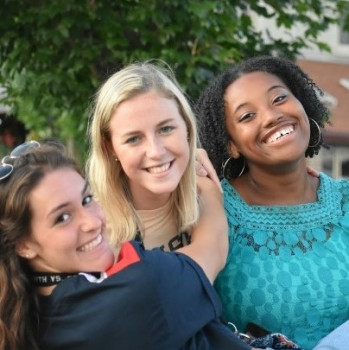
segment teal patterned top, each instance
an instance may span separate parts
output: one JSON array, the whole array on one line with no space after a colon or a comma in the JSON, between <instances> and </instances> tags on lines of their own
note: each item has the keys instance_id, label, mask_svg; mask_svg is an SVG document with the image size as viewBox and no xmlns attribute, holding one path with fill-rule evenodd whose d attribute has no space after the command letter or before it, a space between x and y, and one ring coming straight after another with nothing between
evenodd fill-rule
<instances>
[{"instance_id":1,"label":"teal patterned top","mask_svg":"<svg viewBox=\"0 0 349 350\"><path fill-rule=\"evenodd\" d=\"M248 322L253 322L272 332L281 332L306 350L311 350L318 341L339 325L349 319L349 182L345 180L335 180L321 173L317 202L299 205L270 206L248 205L227 181L223 179L224 202L229 224L229 236L230 246L227 264L216 280L215 286L222 300L225 318L234 323L242 332Z\"/></svg>"}]
</instances>

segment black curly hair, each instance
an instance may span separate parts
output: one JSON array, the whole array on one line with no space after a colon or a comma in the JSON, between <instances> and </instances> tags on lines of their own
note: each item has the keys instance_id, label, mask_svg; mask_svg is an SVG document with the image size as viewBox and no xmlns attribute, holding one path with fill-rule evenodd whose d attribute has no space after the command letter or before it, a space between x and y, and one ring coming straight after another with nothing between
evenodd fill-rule
<instances>
[{"instance_id":1,"label":"black curly hair","mask_svg":"<svg viewBox=\"0 0 349 350\"><path fill-rule=\"evenodd\" d=\"M319 95L323 94L322 90L315 84L301 68L291 61L284 58L269 56L258 56L244 60L240 63L235 65L212 80L200 96L195 106L195 110L198 121L199 135L201 141L201 145L207 152L218 175L222 178L222 165L230 156L228 149L228 142L230 138L226 128L224 102L224 97L227 87L237 79L245 74L258 71L273 74L283 81L293 94L301 103L309 119L311 118L319 124L320 128L324 128L325 123L329 122L329 112L325 105L319 100ZM312 157L318 153L323 143L322 135L319 143L319 131L315 123L310 122L310 145L317 145L309 148L305 152L305 157ZM236 177L241 170L244 161L241 156L239 159L232 159L229 163L223 175L229 179Z\"/></svg>"}]
</instances>

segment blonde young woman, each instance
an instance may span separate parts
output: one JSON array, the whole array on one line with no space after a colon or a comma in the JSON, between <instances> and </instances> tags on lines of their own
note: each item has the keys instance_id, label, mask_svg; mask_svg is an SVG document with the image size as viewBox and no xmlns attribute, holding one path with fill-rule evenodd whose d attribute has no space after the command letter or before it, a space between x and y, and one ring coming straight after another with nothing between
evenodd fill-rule
<instances>
[{"instance_id":1,"label":"blonde young woman","mask_svg":"<svg viewBox=\"0 0 349 350\"><path fill-rule=\"evenodd\" d=\"M199 213L198 207L195 174L195 157L197 153L197 134L194 115L188 102L171 73L150 63L139 63L130 65L114 74L102 85L95 98L93 113L89 128L91 143L88 165L89 176L93 190L106 213L111 232L111 239L114 244L137 237L143 242L146 248L162 247L166 250L175 250L189 243L190 238L188 232L191 226L197 221Z\"/></svg>"}]
</instances>

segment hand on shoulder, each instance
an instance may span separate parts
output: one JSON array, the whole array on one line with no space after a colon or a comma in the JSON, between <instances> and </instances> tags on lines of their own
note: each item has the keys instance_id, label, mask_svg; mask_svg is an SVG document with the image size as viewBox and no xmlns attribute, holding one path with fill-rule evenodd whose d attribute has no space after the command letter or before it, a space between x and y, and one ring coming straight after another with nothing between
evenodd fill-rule
<instances>
[{"instance_id":1,"label":"hand on shoulder","mask_svg":"<svg viewBox=\"0 0 349 350\"><path fill-rule=\"evenodd\" d=\"M208 156L207 152L203 149L197 149L196 160L196 172L198 176L203 177L207 177L213 180L220 190L222 192L221 184L219 179L213 166Z\"/></svg>"}]
</instances>

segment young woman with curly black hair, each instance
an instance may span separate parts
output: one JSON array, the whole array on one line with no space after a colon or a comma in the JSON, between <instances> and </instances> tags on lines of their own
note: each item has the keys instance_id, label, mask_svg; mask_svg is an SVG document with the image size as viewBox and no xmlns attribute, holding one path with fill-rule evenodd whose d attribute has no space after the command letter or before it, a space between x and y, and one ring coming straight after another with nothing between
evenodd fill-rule
<instances>
[{"instance_id":1,"label":"young woman with curly black hair","mask_svg":"<svg viewBox=\"0 0 349 350\"><path fill-rule=\"evenodd\" d=\"M234 66L211 82L199 99L196 107L201 141L222 180L226 213L228 218L230 245L228 262L216 281L216 287L222 299L226 317L243 330L249 322L254 322L273 332L283 332L305 349L311 349L324 336L349 317L349 286L348 277L349 255L349 183L344 180L335 180L322 173L317 177L311 176L307 171L306 157L312 157L318 153L323 143L321 130L329 120L329 112L319 99L322 90L294 63L286 59L266 56L248 59Z\"/></svg>"}]
</instances>

